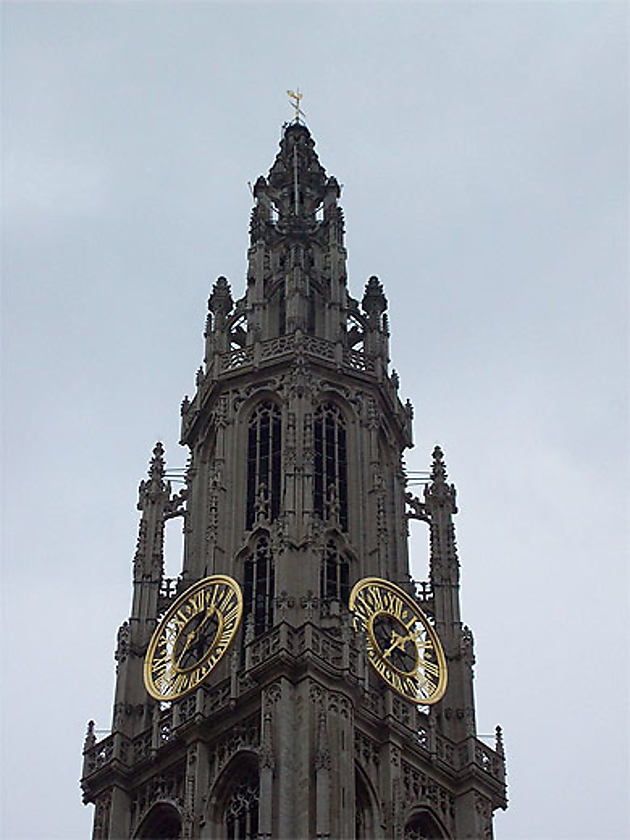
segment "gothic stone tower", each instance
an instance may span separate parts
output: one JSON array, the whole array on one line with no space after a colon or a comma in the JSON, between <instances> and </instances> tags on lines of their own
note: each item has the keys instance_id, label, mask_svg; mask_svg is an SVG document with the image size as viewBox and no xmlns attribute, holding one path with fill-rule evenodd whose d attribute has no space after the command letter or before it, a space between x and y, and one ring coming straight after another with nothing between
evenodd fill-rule
<instances>
[{"instance_id":1,"label":"gothic stone tower","mask_svg":"<svg viewBox=\"0 0 630 840\"><path fill-rule=\"evenodd\" d=\"M320 165L308 128L296 121L284 127L278 154L268 176L255 182L246 293L235 303L226 278L217 279L209 299L204 364L197 376L195 396L183 400L181 442L190 450L185 489L175 495L166 479L163 446L156 444L148 475L139 488L140 527L133 567L133 599L130 617L118 631L117 675L111 734L97 741L91 721L84 746L83 801L95 804L93 838L210 838L217 840L320 838L493 838L492 811L506 807L504 753L499 728L494 749L477 739L473 691L473 641L459 614L459 569L454 532L455 488L448 483L442 451L434 450L430 479L421 499L407 492L402 452L411 445L412 405L400 403L396 373L389 374L387 304L380 281L371 276L360 303L348 293L340 186ZM154 627L175 598L196 581L213 574L230 574L242 588L244 618L233 643L211 674L186 696L167 704L152 700L143 684L143 662ZM364 638L354 632L348 610L349 589L368 575L388 579L411 595L435 627L445 652L449 678L445 697L432 707L409 703L389 687L367 660ZM410 579L407 543L409 517L427 523L430 541L428 580L420 584ZM176 581L164 577L163 536L166 520L182 517L185 540L182 572Z\"/></svg>"}]
</instances>

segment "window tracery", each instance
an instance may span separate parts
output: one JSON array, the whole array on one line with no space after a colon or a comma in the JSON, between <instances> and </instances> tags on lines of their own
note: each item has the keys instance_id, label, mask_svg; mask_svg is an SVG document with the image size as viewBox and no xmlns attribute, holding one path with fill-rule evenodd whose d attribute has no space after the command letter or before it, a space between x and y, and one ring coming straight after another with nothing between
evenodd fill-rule
<instances>
[{"instance_id":1,"label":"window tracery","mask_svg":"<svg viewBox=\"0 0 630 840\"><path fill-rule=\"evenodd\" d=\"M274 568L273 557L268 534L262 534L257 540L252 554L244 562L244 612L246 627L251 624L254 636L258 636L273 626L274 592Z\"/></svg>"},{"instance_id":2,"label":"window tracery","mask_svg":"<svg viewBox=\"0 0 630 840\"><path fill-rule=\"evenodd\" d=\"M347 531L348 525L347 470L347 440L345 419L339 408L334 403L326 403L317 409L314 416L313 429L314 455L314 510L322 519L337 518L342 531Z\"/></svg>"},{"instance_id":3,"label":"window tracery","mask_svg":"<svg viewBox=\"0 0 630 840\"><path fill-rule=\"evenodd\" d=\"M257 772L251 769L240 781L233 790L226 803L224 819L226 830L227 840L255 840L258 836L259 790L259 781Z\"/></svg>"},{"instance_id":4,"label":"window tracery","mask_svg":"<svg viewBox=\"0 0 630 840\"><path fill-rule=\"evenodd\" d=\"M272 521L278 516L280 505L281 467L281 415L279 407L269 399L260 403L251 414L248 427L247 482L246 527L251 531L256 521L262 518Z\"/></svg>"},{"instance_id":5,"label":"window tracery","mask_svg":"<svg viewBox=\"0 0 630 840\"><path fill-rule=\"evenodd\" d=\"M320 569L320 594L323 599L336 599L347 605L349 596L349 561L339 550L334 540L330 538L325 546Z\"/></svg>"}]
</instances>

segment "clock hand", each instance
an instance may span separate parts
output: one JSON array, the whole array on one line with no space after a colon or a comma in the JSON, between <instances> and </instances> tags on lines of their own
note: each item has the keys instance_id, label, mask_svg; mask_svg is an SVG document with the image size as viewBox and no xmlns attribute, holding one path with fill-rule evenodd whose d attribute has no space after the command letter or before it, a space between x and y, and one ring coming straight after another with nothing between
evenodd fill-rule
<instances>
[{"instance_id":1,"label":"clock hand","mask_svg":"<svg viewBox=\"0 0 630 840\"><path fill-rule=\"evenodd\" d=\"M411 636L402 636L394 630L392 630L391 642L390 646L387 650L383 652L383 658L388 656L397 648L403 648L405 643Z\"/></svg>"},{"instance_id":2,"label":"clock hand","mask_svg":"<svg viewBox=\"0 0 630 840\"><path fill-rule=\"evenodd\" d=\"M215 608L212 604L206 610L205 616L197 627L188 633L184 647L178 659L178 665L195 642L199 641L202 629L215 612Z\"/></svg>"},{"instance_id":3,"label":"clock hand","mask_svg":"<svg viewBox=\"0 0 630 840\"><path fill-rule=\"evenodd\" d=\"M397 648L403 648L407 641L416 642L418 646L424 648L431 647L431 642L417 642L418 636L422 633L422 626L414 632L410 631L406 636L402 636L392 629L392 642L389 648L383 654L384 657L388 656ZM398 637L394 640L394 636Z\"/></svg>"}]
</instances>

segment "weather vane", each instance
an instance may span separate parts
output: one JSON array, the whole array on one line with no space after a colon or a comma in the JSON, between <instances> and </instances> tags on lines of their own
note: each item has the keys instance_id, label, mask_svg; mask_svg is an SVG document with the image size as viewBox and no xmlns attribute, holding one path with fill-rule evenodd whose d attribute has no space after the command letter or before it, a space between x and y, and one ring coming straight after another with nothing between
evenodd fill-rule
<instances>
[{"instance_id":1,"label":"weather vane","mask_svg":"<svg viewBox=\"0 0 630 840\"><path fill-rule=\"evenodd\" d=\"M300 102L303 96L298 87L297 92L291 90L287 90L287 94L292 101L291 103L295 109L295 119L298 124L300 120L300 116L304 117L305 113L301 110L300 106Z\"/></svg>"}]
</instances>

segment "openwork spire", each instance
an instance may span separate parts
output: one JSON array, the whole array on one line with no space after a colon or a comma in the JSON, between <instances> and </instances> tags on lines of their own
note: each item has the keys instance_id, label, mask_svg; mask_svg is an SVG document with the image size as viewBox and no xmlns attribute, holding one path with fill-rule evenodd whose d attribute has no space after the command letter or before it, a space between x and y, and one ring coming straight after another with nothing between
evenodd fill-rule
<instances>
[{"instance_id":1,"label":"openwork spire","mask_svg":"<svg viewBox=\"0 0 630 840\"><path fill-rule=\"evenodd\" d=\"M340 188L336 179L327 175L315 151L315 142L304 123L294 122L285 125L280 143L280 149L266 179L260 175L252 190L256 203L252 215L250 230L252 244L262 238L267 239L272 232L284 235L294 233L311 234L318 230L322 222L332 222L333 231L341 242L343 231L343 216L336 203L340 195Z\"/></svg>"}]
</instances>

